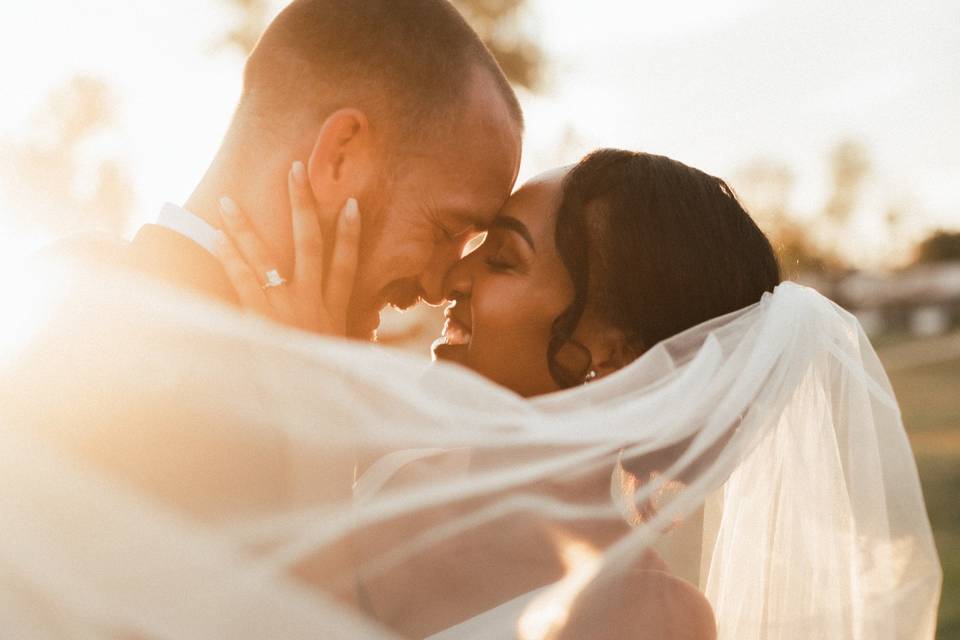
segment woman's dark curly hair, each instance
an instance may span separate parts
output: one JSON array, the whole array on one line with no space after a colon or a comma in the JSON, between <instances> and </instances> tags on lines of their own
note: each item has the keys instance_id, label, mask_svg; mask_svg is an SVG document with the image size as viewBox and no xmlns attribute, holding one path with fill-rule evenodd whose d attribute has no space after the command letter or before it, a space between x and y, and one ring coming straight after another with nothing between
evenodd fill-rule
<instances>
[{"instance_id":1,"label":"woman's dark curly hair","mask_svg":"<svg viewBox=\"0 0 960 640\"><path fill-rule=\"evenodd\" d=\"M582 384L591 366L589 351L571 338L587 309L626 334L630 350L637 355L663 340L707 320L755 303L782 280L773 248L724 181L666 157L606 148L588 155L569 172L564 181L556 226L556 247L574 285L574 300L554 322L547 357L552 377L563 388Z\"/></svg>"}]
</instances>

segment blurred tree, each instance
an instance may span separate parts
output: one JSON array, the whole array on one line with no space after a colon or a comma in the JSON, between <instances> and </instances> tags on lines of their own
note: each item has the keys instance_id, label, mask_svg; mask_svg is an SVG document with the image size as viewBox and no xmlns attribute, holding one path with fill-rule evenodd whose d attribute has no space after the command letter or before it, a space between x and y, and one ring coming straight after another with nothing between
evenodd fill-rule
<instances>
[{"instance_id":1,"label":"blurred tree","mask_svg":"<svg viewBox=\"0 0 960 640\"><path fill-rule=\"evenodd\" d=\"M760 226L768 229L775 227L783 221L787 212L794 183L794 175L788 166L779 161L760 158L749 163L736 174L734 178L740 198Z\"/></svg>"},{"instance_id":2,"label":"blurred tree","mask_svg":"<svg viewBox=\"0 0 960 640\"><path fill-rule=\"evenodd\" d=\"M923 264L960 261L960 232L950 232L942 229L934 232L918 245L915 256L915 264Z\"/></svg>"},{"instance_id":3,"label":"blurred tree","mask_svg":"<svg viewBox=\"0 0 960 640\"><path fill-rule=\"evenodd\" d=\"M503 68L511 82L529 89L537 89L542 79L544 60L542 50L523 28L522 19L527 0L452 0L452 4L461 12L491 50ZM245 55L249 54L279 5L273 0L221 0L236 14L235 22L218 44L222 46L237 48Z\"/></svg>"},{"instance_id":4,"label":"blurred tree","mask_svg":"<svg viewBox=\"0 0 960 640\"><path fill-rule=\"evenodd\" d=\"M477 32L499 62L510 81L525 88L534 90L539 87L543 79L544 63L543 51L535 40L523 29L523 12L528 0L452 0L453 3Z\"/></svg>"},{"instance_id":5,"label":"blurred tree","mask_svg":"<svg viewBox=\"0 0 960 640\"><path fill-rule=\"evenodd\" d=\"M831 189L822 211L822 215L812 221L807 230L808 237L812 242L821 247L824 253L834 257L837 262L849 251L849 229L860 202L864 184L870 174L872 165L866 147L858 140L851 138L839 140L830 151L828 161Z\"/></svg>"},{"instance_id":6,"label":"blurred tree","mask_svg":"<svg viewBox=\"0 0 960 640\"><path fill-rule=\"evenodd\" d=\"M19 215L12 222L16 227L51 231L57 234L92 226L119 233L123 231L131 212L133 195L130 177L119 160L103 153L104 139L115 123L112 97L106 85L97 78L78 76L51 94L43 108L38 111L25 139L0 141L0 154L10 159L9 167L2 174L6 181L4 187L14 206L6 215Z\"/></svg>"},{"instance_id":7,"label":"blurred tree","mask_svg":"<svg viewBox=\"0 0 960 640\"><path fill-rule=\"evenodd\" d=\"M787 279L792 279L811 274L829 279L833 279L846 271L847 267L843 260L830 251L818 245L811 237L806 226L789 218L784 218L769 234L778 258L783 277Z\"/></svg>"},{"instance_id":8,"label":"blurred tree","mask_svg":"<svg viewBox=\"0 0 960 640\"><path fill-rule=\"evenodd\" d=\"M830 169L832 181L832 191L824 210L828 218L841 225L846 223L855 209L863 184L871 169L871 165L866 148L858 141L850 139L840 141L830 153Z\"/></svg>"},{"instance_id":9,"label":"blurred tree","mask_svg":"<svg viewBox=\"0 0 960 640\"><path fill-rule=\"evenodd\" d=\"M794 279L809 273L829 278L842 271L845 266L833 253L818 244L810 230L815 221L798 222L791 214L789 203L794 183L794 175L788 166L775 160L756 159L738 172L735 178L741 200L751 215L768 236L777 254L784 277Z\"/></svg>"}]
</instances>

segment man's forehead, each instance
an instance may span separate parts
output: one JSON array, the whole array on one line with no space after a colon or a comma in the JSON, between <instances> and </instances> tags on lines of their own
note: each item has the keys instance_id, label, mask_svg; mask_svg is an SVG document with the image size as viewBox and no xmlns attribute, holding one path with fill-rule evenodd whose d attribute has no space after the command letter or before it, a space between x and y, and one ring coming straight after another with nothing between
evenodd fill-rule
<instances>
[{"instance_id":1,"label":"man's forehead","mask_svg":"<svg viewBox=\"0 0 960 640\"><path fill-rule=\"evenodd\" d=\"M452 201L445 205L439 205L435 203L436 210L445 218L461 225L473 225L479 228L486 228L497 215L501 207L501 202L489 198L486 202L479 200L473 203Z\"/></svg>"},{"instance_id":2,"label":"man's forehead","mask_svg":"<svg viewBox=\"0 0 960 640\"><path fill-rule=\"evenodd\" d=\"M425 160L407 175L406 191L409 196L434 211L448 216L477 222L481 220L489 222L509 197L515 176L512 166L484 166L469 162L437 162L437 157Z\"/></svg>"}]
</instances>

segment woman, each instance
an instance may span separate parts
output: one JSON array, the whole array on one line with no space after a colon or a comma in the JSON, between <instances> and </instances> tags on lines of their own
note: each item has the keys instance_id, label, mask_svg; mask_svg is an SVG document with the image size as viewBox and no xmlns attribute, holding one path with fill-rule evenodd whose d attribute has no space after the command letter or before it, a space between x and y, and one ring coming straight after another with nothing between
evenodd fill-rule
<instances>
[{"instance_id":1,"label":"woman","mask_svg":"<svg viewBox=\"0 0 960 640\"><path fill-rule=\"evenodd\" d=\"M453 268L444 281L449 304L443 334L433 348L438 358L459 363L527 398L607 377L661 341L705 321L753 304L780 282L778 266L770 244L723 181L663 156L604 149L588 156L575 166L540 175L517 191L487 231L486 240ZM470 574L471 586L452 599L418 590L416 577L445 562L437 552L377 578L362 581L361 603L382 621L411 637L422 637L562 578L564 569L546 527L505 520L499 533L488 531L464 545L484 549L485 562ZM651 552L636 561L629 587L641 601L606 613L616 637L630 637L713 638L713 622L708 603L694 588L668 574L663 560ZM246 304L288 323L296 317L290 310L313 307L323 314L342 315L342 310L327 308L319 291L304 295L293 286L262 289L254 274L270 271L270 262L253 234L238 226L236 216L223 218L234 244L223 244L222 262ZM580 534L580 541L599 548L628 532L623 522L597 524ZM562 493L589 492L598 497L609 491L609 469ZM326 300L347 300L342 283L330 281ZM292 203L309 203L309 194L292 192ZM650 465L633 464L634 471L654 472ZM300 206L293 215L311 215L310 206ZM464 630L454 626L447 637L458 637ZM339 245L336 256L356 253ZM580 604L591 610L601 601Z\"/></svg>"}]
</instances>

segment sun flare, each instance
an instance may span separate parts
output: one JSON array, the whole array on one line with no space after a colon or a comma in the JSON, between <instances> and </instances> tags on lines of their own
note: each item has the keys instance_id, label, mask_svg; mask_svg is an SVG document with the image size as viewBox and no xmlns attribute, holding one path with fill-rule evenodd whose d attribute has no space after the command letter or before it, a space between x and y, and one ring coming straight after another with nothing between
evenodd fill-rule
<instances>
[{"instance_id":1,"label":"sun flare","mask_svg":"<svg viewBox=\"0 0 960 640\"><path fill-rule=\"evenodd\" d=\"M582 589L596 574L602 562L601 555L595 548L583 541L558 533L555 540L566 571L565 577L550 587L531 602L518 621L518 637L522 640L537 640L547 637L552 630L559 628L566 622L570 606Z\"/></svg>"}]
</instances>

